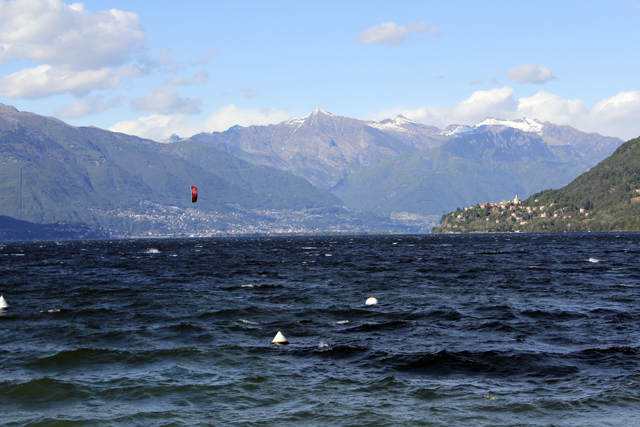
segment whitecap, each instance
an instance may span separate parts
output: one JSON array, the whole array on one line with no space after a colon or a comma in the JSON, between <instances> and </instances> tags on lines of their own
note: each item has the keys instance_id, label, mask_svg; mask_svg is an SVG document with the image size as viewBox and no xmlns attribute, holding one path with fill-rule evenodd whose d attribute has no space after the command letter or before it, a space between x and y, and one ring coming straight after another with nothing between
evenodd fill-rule
<instances>
[{"instance_id":1,"label":"whitecap","mask_svg":"<svg viewBox=\"0 0 640 427\"><path fill-rule=\"evenodd\" d=\"M251 288L256 286L253 284L244 284L240 286L243 287L249 287Z\"/></svg>"},{"instance_id":2,"label":"whitecap","mask_svg":"<svg viewBox=\"0 0 640 427\"><path fill-rule=\"evenodd\" d=\"M318 345L319 348L328 348L329 346L329 345L323 342L320 342Z\"/></svg>"},{"instance_id":3,"label":"whitecap","mask_svg":"<svg viewBox=\"0 0 640 427\"><path fill-rule=\"evenodd\" d=\"M332 323L339 324L343 324L350 323L350 321L348 320L342 320L338 321Z\"/></svg>"},{"instance_id":4,"label":"whitecap","mask_svg":"<svg viewBox=\"0 0 640 427\"><path fill-rule=\"evenodd\" d=\"M599 261L598 259L594 258L590 258L589 257L588 262L593 263L598 263Z\"/></svg>"},{"instance_id":5,"label":"whitecap","mask_svg":"<svg viewBox=\"0 0 640 427\"><path fill-rule=\"evenodd\" d=\"M239 319L240 322L247 324L255 325L259 325L259 323L257 322L251 321L244 319Z\"/></svg>"}]
</instances>

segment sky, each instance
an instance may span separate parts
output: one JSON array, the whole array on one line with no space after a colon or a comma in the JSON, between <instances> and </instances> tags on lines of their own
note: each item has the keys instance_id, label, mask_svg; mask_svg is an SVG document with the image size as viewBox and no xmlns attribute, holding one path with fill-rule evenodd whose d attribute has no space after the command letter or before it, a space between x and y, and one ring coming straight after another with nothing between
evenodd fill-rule
<instances>
[{"instance_id":1,"label":"sky","mask_svg":"<svg viewBox=\"0 0 640 427\"><path fill-rule=\"evenodd\" d=\"M74 126L94 126L160 141L174 134L185 138L201 132L225 131L232 126L268 125L307 115L317 107L339 116L378 121L399 115L443 129L452 124L474 125L487 117L510 119L527 117L626 140L640 136L640 0L454 0L450 1L372 0L180 0L100 0L71 3L58 0L0 0L0 103L42 115L56 117Z\"/></svg>"}]
</instances>

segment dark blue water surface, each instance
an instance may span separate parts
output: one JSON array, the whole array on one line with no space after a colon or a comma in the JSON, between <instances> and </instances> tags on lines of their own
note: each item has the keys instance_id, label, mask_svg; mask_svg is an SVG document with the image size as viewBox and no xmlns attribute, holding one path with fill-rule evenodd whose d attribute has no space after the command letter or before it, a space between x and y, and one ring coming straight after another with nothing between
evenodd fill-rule
<instances>
[{"instance_id":1,"label":"dark blue water surface","mask_svg":"<svg viewBox=\"0 0 640 427\"><path fill-rule=\"evenodd\" d=\"M51 242L7 242L0 244L0 289L10 307L0 313L0 426L209 426L631 426L640 424L640 233L588 234L555 234L285 237ZM279 329L291 344L270 344ZM373 307L363 304L372 293L380 302Z\"/></svg>"}]
</instances>

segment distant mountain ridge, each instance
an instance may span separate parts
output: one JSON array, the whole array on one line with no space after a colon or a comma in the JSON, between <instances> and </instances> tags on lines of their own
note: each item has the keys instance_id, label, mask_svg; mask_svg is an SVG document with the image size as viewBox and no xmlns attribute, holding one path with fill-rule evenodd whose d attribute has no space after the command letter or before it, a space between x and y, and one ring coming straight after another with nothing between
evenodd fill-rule
<instances>
[{"instance_id":1,"label":"distant mountain ridge","mask_svg":"<svg viewBox=\"0 0 640 427\"><path fill-rule=\"evenodd\" d=\"M513 197L513 191L525 196L545 188L562 186L613 152L623 141L618 138L581 132L569 126L562 126L529 118L513 120L487 118L474 126L452 125L443 130L421 124L402 116L377 122L352 119L333 115L319 108L305 117L290 119L276 125L243 127L235 126L224 132L205 133L192 136L188 140L221 148L247 161L276 167L304 178L318 187L328 190L342 199L351 208L389 215L400 212L427 215L441 214L459 204L466 205L484 197ZM439 163L422 160L437 158Z\"/></svg>"},{"instance_id":2,"label":"distant mountain ridge","mask_svg":"<svg viewBox=\"0 0 640 427\"><path fill-rule=\"evenodd\" d=\"M542 138L556 156L565 161L590 167L613 152L623 141L618 138L581 132L569 126L562 126L529 118L513 120L487 118L474 126L460 125L450 125L444 130L421 124L402 116L377 122L359 120L333 115L319 108L307 116L287 120L276 125L243 127L235 126L223 132L201 133L186 139L203 144L216 146L252 163L276 167L302 177L322 189L329 190L352 173L404 153L432 149L453 138L476 136L505 129L513 129L526 134L535 134Z\"/></svg>"}]
</instances>

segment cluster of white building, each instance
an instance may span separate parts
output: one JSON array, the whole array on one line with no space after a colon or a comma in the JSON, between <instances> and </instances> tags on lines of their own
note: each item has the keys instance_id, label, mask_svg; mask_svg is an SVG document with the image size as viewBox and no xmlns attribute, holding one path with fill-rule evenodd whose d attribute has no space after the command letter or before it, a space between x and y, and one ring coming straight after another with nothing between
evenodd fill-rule
<instances>
[{"instance_id":1,"label":"cluster of white building","mask_svg":"<svg viewBox=\"0 0 640 427\"><path fill-rule=\"evenodd\" d=\"M523 217L521 215L525 212L533 215L536 211L541 213L537 217L544 218L554 218L569 219L573 216L565 214L567 207L558 208L551 212L548 210L546 205L536 206L521 206L522 200L516 195L513 200L506 200L496 203L482 203L476 206L466 207L465 206L464 211L469 211L477 208L484 209L488 206L490 207L492 212L501 212L507 210L515 211L510 216L522 224L527 224L527 221L523 221ZM590 212L583 208L579 208L579 213L589 216ZM458 214L457 219L464 220L464 214ZM550 203L549 208L554 207L556 203ZM496 219L495 222L500 223L500 219ZM489 216L487 216L486 221L490 220Z\"/></svg>"}]
</instances>

